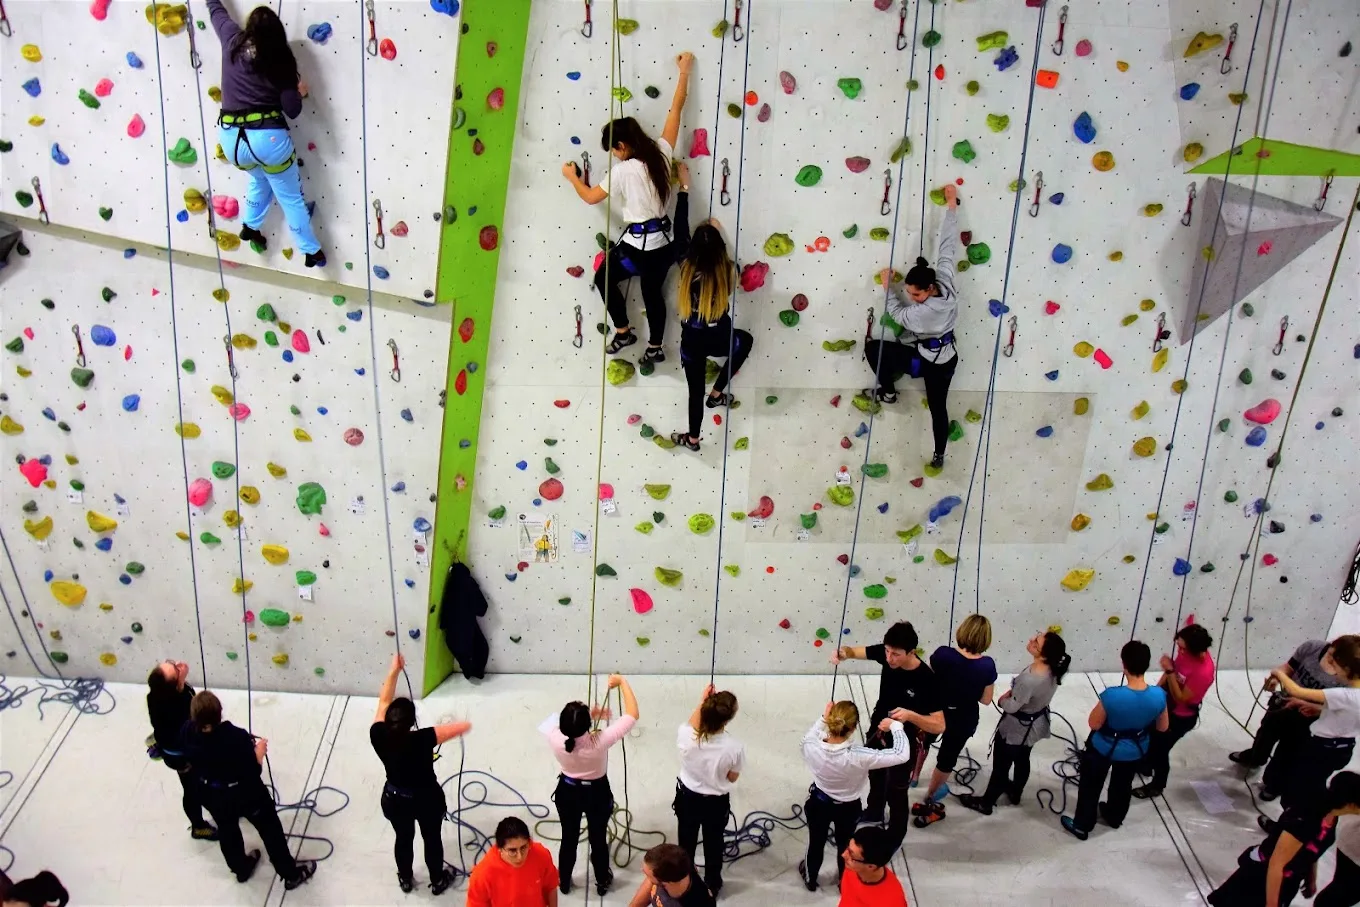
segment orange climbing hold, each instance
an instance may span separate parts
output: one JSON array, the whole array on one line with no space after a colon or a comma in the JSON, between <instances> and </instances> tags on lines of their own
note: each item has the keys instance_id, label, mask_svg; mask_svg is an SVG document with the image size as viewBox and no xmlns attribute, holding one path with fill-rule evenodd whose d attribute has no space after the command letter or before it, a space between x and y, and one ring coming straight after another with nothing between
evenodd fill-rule
<instances>
[{"instance_id":1,"label":"orange climbing hold","mask_svg":"<svg viewBox=\"0 0 1360 907\"><path fill-rule=\"evenodd\" d=\"M756 106L759 102L758 94L754 91L748 91L745 96L745 102L747 106Z\"/></svg>"},{"instance_id":2,"label":"orange climbing hold","mask_svg":"<svg viewBox=\"0 0 1360 907\"><path fill-rule=\"evenodd\" d=\"M1040 69L1036 77L1036 84L1040 87L1049 89L1053 89L1058 85L1059 79L1059 74L1055 71Z\"/></svg>"}]
</instances>

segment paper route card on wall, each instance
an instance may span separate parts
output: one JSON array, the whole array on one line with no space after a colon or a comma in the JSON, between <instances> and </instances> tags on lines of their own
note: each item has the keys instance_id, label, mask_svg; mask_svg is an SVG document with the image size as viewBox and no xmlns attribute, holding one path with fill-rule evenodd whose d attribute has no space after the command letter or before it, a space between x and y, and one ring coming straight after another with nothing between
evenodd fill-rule
<instances>
[{"instance_id":1,"label":"paper route card on wall","mask_svg":"<svg viewBox=\"0 0 1360 907\"><path fill-rule=\"evenodd\" d=\"M558 536L555 516L521 513L517 515L518 531L518 556L521 561L552 564L558 561L559 553Z\"/></svg>"}]
</instances>

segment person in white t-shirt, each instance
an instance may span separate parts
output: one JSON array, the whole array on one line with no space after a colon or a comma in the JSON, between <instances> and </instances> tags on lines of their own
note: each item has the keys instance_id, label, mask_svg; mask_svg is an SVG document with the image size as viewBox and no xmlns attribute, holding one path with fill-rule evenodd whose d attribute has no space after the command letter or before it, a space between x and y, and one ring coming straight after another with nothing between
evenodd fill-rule
<instances>
[{"instance_id":1,"label":"person in white t-shirt","mask_svg":"<svg viewBox=\"0 0 1360 907\"><path fill-rule=\"evenodd\" d=\"M1344 685L1328 689L1305 689L1288 674L1278 669L1273 672L1282 689L1291 697L1322 706L1321 714L1310 728L1310 737L1295 765L1293 777L1282 799L1284 807L1309 807L1319 802L1325 793L1329 777L1347 766L1355 750L1356 740L1360 735L1360 635L1353 634L1338 637L1321 660L1323 670L1341 680Z\"/></svg>"},{"instance_id":2,"label":"person in white t-shirt","mask_svg":"<svg viewBox=\"0 0 1360 907\"><path fill-rule=\"evenodd\" d=\"M677 57L679 77L660 141L653 140L632 116L613 120L602 128L601 146L615 158L598 186L587 186L575 161L564 163L562 173L583 201L593 206L612 196L618 219L619 236L610 238L610 252L596 274L594 283L604 300L616 332L606 348L611 355L638 341L632 330L621 285L633 277L638 277L648 321L649 343L641 361L645 364L660 363L666 358L662 347L666 321L664 282L676 258L671 246L672 225L667 213L671 182L671 166L694 56L686 51Z\"/></svg>"},{"instance_id":3,"label":"person in white t-shirt","mask_svg":"<svg viewBox=\"0 0 1360 907\"><path fill-rule=\"evenodd\" d=\"M737 698L729 691L717 691L710 683L687 722L678 728L677 743L680 754L680 768L673 807L678 821L678 844L694 859L701 829L704 841L704 882L715 897L723 886L722 875L725 840L724 834L730 810L730 793L744 765L745 750L743 744L724 729L738 712Z\"/></svg>"}]
</instances>

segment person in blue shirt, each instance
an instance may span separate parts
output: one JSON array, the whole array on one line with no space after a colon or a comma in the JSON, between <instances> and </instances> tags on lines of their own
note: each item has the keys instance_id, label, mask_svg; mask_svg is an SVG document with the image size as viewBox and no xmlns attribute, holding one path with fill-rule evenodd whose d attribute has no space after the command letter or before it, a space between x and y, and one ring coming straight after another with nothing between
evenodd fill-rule
<instances>
[{"instance_id":1,"label":"person in blue shirt","mask_svg":"<svg viewBox=\"0 0 1360 907\"><path fill-rule=\"evenodd\" d=\"M1119 828L1127 814L1131 799L1132 785L1139 762L1147 757L1152 728L1165 733L1169 726L1166 691L1158 686L1148 686L1144 676L1151 663L1151 652L1147 644L1134 640L1125 644L1121 652L1125 685L1106 688L1087 720L1092 732L1081 755L1079 793L1074 817L1062 816L1061 825L1080 840L1086 840L1096 823L1097 813L1111 828ZM1110 780L1108 800L1099 801L1108 774Z\"/></svg>"}]
</instances>

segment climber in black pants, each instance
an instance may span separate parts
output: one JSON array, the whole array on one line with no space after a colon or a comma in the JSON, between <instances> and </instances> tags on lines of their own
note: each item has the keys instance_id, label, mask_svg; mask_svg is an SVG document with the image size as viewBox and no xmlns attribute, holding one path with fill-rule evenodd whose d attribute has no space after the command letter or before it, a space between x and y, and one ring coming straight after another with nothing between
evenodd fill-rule
<instances>
[{"instance_id":1,"label":"climber in black pants","mask_svg":"<svg viewBox=\"0 0 1360 907\"><path fill-rule=\"evenodd\" d=\"M677 432L670 435L673 442L694 451L699 450L703 407L714 408L726 406L732 401L724 389L752 351L753 339L749 332L734 328L728 308L733 289L735 267L721 233L713 219L700 224L691 238L688 221L688 167L682 163L678 165L680 183L676 205L676 236L674 244L680 257L680 273L677 307L682 324L681 361L688 385L688 433ZM708 357L726 357L727 361L720 369L711 392L704 396Z\"/></svg>"}]
</instances>

